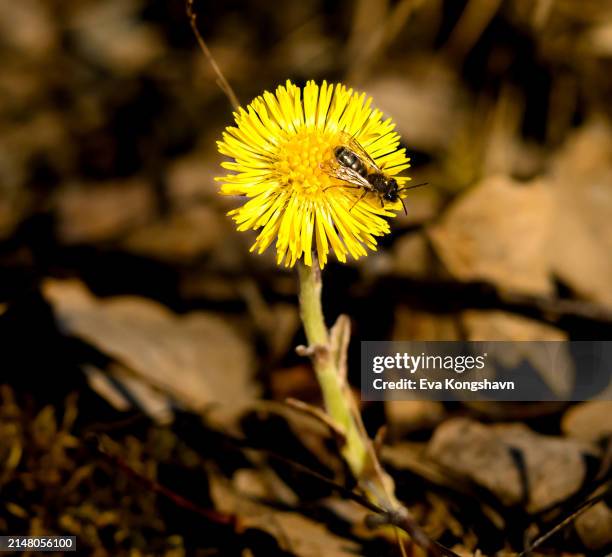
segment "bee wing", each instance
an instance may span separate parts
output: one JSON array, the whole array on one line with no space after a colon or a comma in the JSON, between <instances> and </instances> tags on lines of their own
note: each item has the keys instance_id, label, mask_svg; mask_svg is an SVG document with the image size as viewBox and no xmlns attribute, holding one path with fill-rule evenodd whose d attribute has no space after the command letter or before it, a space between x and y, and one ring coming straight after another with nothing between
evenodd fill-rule
<instances>
[{"instance_id":1,"label":"bee wing","mask_svg":"<svg viewBox=\"0 0 612 557\"><path fill-rule=\"evenodd\" d=\"M342 142L344 144L351 150L361 158L364 163L368 166L370 172L383 172L377 164L367 152L363 146L352 136L345 132L341 132Z\"/></svg>"},{"instance_id":2,"label":"bee wing","mask_svg":"<svg viewBox=\"0 0 612 557\"><path fill-rule=\"evenodd\" d=\"M321 167L329 176L356 186L371 190L372 188L371 184L365 178L355 171L340 164L335 159L331 159L321 164Z\"/></svg>"}]
</instances>

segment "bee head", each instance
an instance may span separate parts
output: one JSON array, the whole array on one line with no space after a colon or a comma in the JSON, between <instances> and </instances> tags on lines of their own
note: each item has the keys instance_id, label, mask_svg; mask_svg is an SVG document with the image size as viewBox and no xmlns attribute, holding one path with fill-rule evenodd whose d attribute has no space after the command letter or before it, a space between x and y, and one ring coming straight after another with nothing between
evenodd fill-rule
<instances>
[{"instance_id":1,"label":"bee head","mask_svg":"<svg viewBox=\"0 0 612 557\"><path fill-rule=\"evenodd\" d=\"M394 202L399 198L398 191L399 187L397 181L393 178L389 178L387 181L387 190L384 195L384 199L388 201Z\"/></svg>"}]
</instances>

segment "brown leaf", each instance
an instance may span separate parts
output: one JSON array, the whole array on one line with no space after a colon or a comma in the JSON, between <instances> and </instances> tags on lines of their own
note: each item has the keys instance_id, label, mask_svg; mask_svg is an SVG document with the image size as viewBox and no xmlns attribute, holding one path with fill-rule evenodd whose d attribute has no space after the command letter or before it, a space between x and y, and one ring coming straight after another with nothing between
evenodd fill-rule
<instances>
[{"instance_id":1,"label":"brown leaf","mask_svg":"<svg viewBox=\"0 0 612 557\"><path fill-rule=\"evenodd\" d=\"M26 53L30 56L44 57L49 55L57 45L59 41L59 29L53 25L53 12L51 7L42 0L23 0L25 1L5 4L0 11L0 31L6 43L17 52Z\"/></svg>"},{"instance_id":2,"label":"brown leaf","mask_svg":"<svg viewBox=\"0 0 612 557\"><path fill-rule=\"evenodd\" d=\"M51 304L62 327L69 333L90 343L142 377L154 386L168 393L191 408L198 410L213 402L239 404L256 396L257 390L252 379L254 358L251 347L224 321L212 313L194 312L181 316L176 315L156 302L138 297L118 297L98 300L80 282L47 280L43 286L43 294Z\"/></svg>"},{"instance_id":3,"label":"brown leaf","mask_svg":"<svg viewBox=\"0 0 612 557\"><path fill-rule=\"evenodd\" d=\"M546 294L552 292L548 249L554 203L551 191L541 182L533 182L527 185L516 183L506 176L497 175L487 178L456 201L447 212L439 223L428 230L433 246L451 274L459 280L482 280L492 282L504 288L535 294Z\"/></svg>"},{"instance_id":4,"label":"brown leaf","mask_svg":"<svg viewBox=\"0 0 612 557\"><path fill-rule=\"evenodd\" d=\"M535 513L564 500L578 491L587 475L583 455L591 450L588 446L571 440L537 434L521 424L502 425L489 427L468 419L458 418L447 421L437 429L428 447L429 456L453 472L465 476L494 493L504 504L510 506L524 502L527 512ZM528 493L524 493L519 468L510 450L517 450L525 465Z\"/></svg>"},{"instance_id":5,"label":"brown leaf","mask_svg":"<svg viewBox=\"0 0 612 557\"><path fill-rule=\"evenodd\" d=\"M499 440L492 430L481 424L467 419L452 419L438 427L428 446L427 455L436 462L446 467L456 475L464 476L494 493L504 504L510 506L516 504L521 500L522 490L519 472L516 467L507 446Z\"/></svg>"},{"instance_id":6,"label":"brown leaf","mask_svg":"<svg viewBox=\"0 0 612 557\"><path fill-rule=\"evenodd\" d=\"M598 550L612 543L612 510L607 506L605 502L601 501L576 518L575 523L575 528L580 538L586 547L592 550Z\"/></svg>"},{"instance_id":7,"label":"brown leaf","mask_svg":"<svg viewBox=\"0 0 612 557\"><path fill-rule=\"evenodd\" d=\"M393 114L399 130L407 144L425 151L433 151L447 147L453 136L453 133L461 123L465 112L458 110L461 100L456 79L447 67L430 57L412 58L411 67L400 76L391 75L380 76L366 86L367 92L375 98L379 108L388 114Z\"/></svg>"},{"instance_id":8,"label":"brown leaf","mask_svg":"<svg viewBox=\"0 0 612 557\"><path fill-rule=\"evenodd\" d=\"M610 156L612 149L612 128L598 123L583 128L572 137L555 161L551 174L551 180L555 186L557 206L554 231L550 248L553 271L582 297L612 306L612 256L612 218L612 160Z\"/></svg>"},{"instance_id":9,"label":"brown leaf","mask_svg":"<svg viewBox=\"0 0 612 557\"><path fill-rule=\"evenodd\" d=\"M421 400L405 401L397 400L395 401L385 401L385 411L389 428L390 437L396 439L416 431L431 429L440 423L445 417L444 405L440 401Z\"/></svg>"},{"instance_id":10,"label":"brown leaf","mask_svg":"<svg viewBox=\"0 0 612 557\"><path fill-rule=\"evenodd\" d=\"M88 56L117 73L140 71L163 53L160 35L154 27L142 22L135 16L142 7L142 0L114 0L101 3L87 3L74 10L71 23L80 47Z\"/></svg>"},{"instance_id":11,"label":"brown leaf","mask_svg":"<svg viewBox=\"0 0 612 557\"><path fill-rule=\"evenodd\" d=\"M564 433L571 437L585 441L595 443L608 437L612 436L612 421L610 418L612 411L612 401L590 401L578 404L570 408L564 415L561 422L561 427Z\"/></svg>"},{"instance_id":12,"label":"brown leaf","mask_svg":"<svg viewBox=\"0 0 612 557\"><path fill-rule=\"evenodd\" d=\"M255 528L265 531L274 536L283 550L288 551L299 557L319 557L323 554L327 557L346 557L352 555L359 554L359 545L353 541L338 536L332 533L324 526L296 512L281 511L269 506L265 505L241 492L227 480L215 473L211 473L209 480L211 495L216 509L225 513L238 515L239 523L243 528Z\"/></svg>"},{"instance_id":13,"label":"brown leaf","mask_svg":"<svg viewBox=\"0 0 612 557\"><path fill-rule=\"evenodd\" d=\"M468 340L475 341L560 341L567 340L567 334L559 329L532 319L501 311L468 310L461 313L461 320Z\"/></svg>"},{"instance_id":14,"label":"brown leaf","mask_svg":"<svg viewBox=\"0 0 612 557\"><path fill-rule=\"evenodd\" d=\"M383 445L381 455L383 463L387 464L399 470L406 470L422 478L435 485L452 489L461 492L466 492L469 488L467 483L457 474L449 474L448 471L429 456L425 446L421 443L403 441L388 445Z\"/></svg>"},{"instance_id":15,"label":"brown leaf","mask_svg":"<svg viewBox=\"0 0 612 557\"><path fill-rule=\"evenodd\" d=\"M310 402L320 400L320 390L311 366L306 363L302 363L292 367L275 369L271 372L269 380L272 398L276 400L283 401L288 398L295 398Z\"/></svg>"},{"instance_id":16,"label":"brown leaf","mask_svg":"<svg viewBox=\"0 0 612 557\"><path fill-rule=\"evenodd\" d=\"M58 234L61 240L69 244L105 241L114 239L137 226L144 224L154 214L155 202L150 184L140 180L128 180L96 185L87 184L73 185L59 191L57 198L57 207L59 215Z\"/></svg>"},{"instance_id":17,"label":"brown leaf","mask_svg":"<svg viewBox=\"0 0 612 557\"><path fill-rule=\"evenodd\" d=\"M129 410L132 406L132 400L136 403L137 407L159 424L167 424L172 422L174 416L171 405L166 394L161 392L141 377L117 363L112 363L107 370L103 371L92 365L83 366L89 386L116 408L121 411ZM116 387L117 383L123 387L120 392ZM129 392L129 399L124 395Z\"/></svg>"},{"instance_id":18,"label":"brown leaf","mask_svg":"<svg viewBox=\"0 0 612 557\"><path fill-rule=\"evenodd\" d=\"M431 269L433 257L426 237L421 233L409 233L402 236L394 243L393 250L394 273L400 276L417 277L424 277Z\"/></svg>"},{"instance_id":19,"label":"brown leaf","mask_svg":"<svg viewBox=\"0 0 612 557\"><path fill-rule=\"evenodd\" d=\"M408 192L408 195L404 201L407 211L405 215L403 211L397 214L397 227L404 227L422 225L428 223L439 215L442 203L442 197L439 190L432 185L428 184ZM412 177L413 181L407 185L413 185L422 184L423 180L413 174ZM410 174L409 170L405 171Z\"/></svg>"},{"instance_id":20,"label":"brown leaf","mask_svg":"<svg viewBox=\"0 0 612 557\"><path fill-rule=\"evenodd\" d=\"M584 455L588 453L594 454L587 445L575 441L552 436L546 436L535 433L522 424L515 424L494 426L494 430L498 436L507 446L520 451L526 467L527 481L529 487L528 500L526 506L528 512L535 513L564 500L575 493L581 487L586 475L586 465L584 461Z\"/></svg>"},{"instance_id":21,"label":"brown leaf","mask_svg":"<svg viewBox=\"0 0 612 557\"><path fill-rule=\"evenodd\" d=\"M528 361L539 374L553 392L561 398L569 396L574 385L575 371L567 345L553 343L523 342L524 341L560 341L567 340L567 334L556 328L531 319L499 311L489 311L469 310L462 312L461 317L468 341L516 341L501 345L490 354L507 367L517 366L523 359ZM550 365L553 357L554 365Z\"/></svg>"},{"instance_id":22,"label":"brown leaf","mask_svg":"<svg viewBox=\"0 0 612 557\"><path fill-rule=\"evenodd\" d=\"M190 207L195 203L207 198L218 198L219 185L214 179L218 174L218 162L215 157L211 158L208 151L197 151L184 157L179 158L169 164L167 173L168 195L174 207L179 208ZM218 202L223 203L223 197Z\"/></svg>"},{"instance_id":23,"label":"brown leaf","mask_svg":"<svg viewBox=\"0 0 612 557\"><path fill-rule=\"evenodd\" d=\"M224 234L224 223L221 216L213 210L204 206L199 206L184 212L172 214L168 218L137 229L125 239L124 244L127 250L163 261L179 263L189 263L208 251L222 239Z\"/></svg>"},{"instance_id":24,"label":"brown leaf","mask_svg":"<svg viewBox=\"0 0 612 557\"><path fill-rule=\"evenodd\" d=\"M413 309L406 306L397 306L395 313L395 321L392 336L392 340L407 340L407 339L420 341L435 340L459 340L460 336L460 332L458 326L458 321L454 315L446 314L436 314Z\"/></svg>"}]
</instances>

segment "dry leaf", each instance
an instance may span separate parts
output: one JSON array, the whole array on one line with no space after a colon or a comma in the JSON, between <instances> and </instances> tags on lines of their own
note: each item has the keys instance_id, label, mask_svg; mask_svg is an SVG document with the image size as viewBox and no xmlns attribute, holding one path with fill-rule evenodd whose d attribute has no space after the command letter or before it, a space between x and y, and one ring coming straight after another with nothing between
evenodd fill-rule
<instances>
[{"instance_id":1,"label":"dry leaf","mask_svg":"<svg viewBox=\"0 0 612 557\"><path fill-rule=\"evenodd\" d=\"M563 341L568 340L567 334L556 328L531 319L499 311L488 311L471 310L462 312L461 317L468 341L511 341L495 349L495 345L491 346L490 354L507 367L516 367L524 358L537 371L550 389L561 399L569 397L574 386L575 372L568 346L560 343L542 343L536 341Z\"/></svg>"},{"instance_id":2,"label":"dry leaf","mask_svg":"<svg viewBox=\"0 0 612 557\"><path fill-rule=\"evenodd\" d=\"M114 239L137 226L144 224L154 215L155 201L151 185L143 180L129 180L108 183L101 185L83 184L70 186L59 191L57 196L58 224L58 234L61 240L67 244L100 242Z\"/></svg>"},{"instance_id":3,"label":"dry leaf","mask_svg":"<svg viewBox=\"0 0 612 557\"><path fill-rule=\"evenodd\" d=\"M388 400L384 402L390 437L396 439L416 431L431 429L440 423L445 417L444 405L440 401L422 400L404 401L400 400L390 401Z\"/></svg>"},{"instance_id":4,"label":"dry leaf","mask_svg":"<svg viewBox=\"0 0 612 557\"><path fill-rule=\"evenodd\" d=\"M532 319L501 311L468 310L461 313L461 320L468 340L475 341L561 341L568 340L567 334L559 329Z\"/></svg>"},{"instance_id":5,"label":"dry leaf","mask_svg":"<svg viewBox=\"0 0 612 557\"><path fill-rule=\"evenodd\" d=\"M515 505L521 500L522 488L519 472L507 447L495 434L491 429L479 423L466 419L452 419L439 426L430 441L427 451L428 456L436 462L449 469L453 474L466 477L491 491L507 506Z\"/></svg>"},{"instance_id":6,"label":"dry leaf","mask_svg":"<svg viewBox=\"0 0 612 557\"><path fill-rule=\"evenodd\" d=\"M457 81L450 70L434 58L412 58L410 69L401 76L377 76L376 80L366 85L367 92L375 99L379 108L387 114L392 114L398 126L399 131L407 144L422 150L429 151L446 148L452 139L453 133L461 123L464 112L458 109L461 101Z\"/></svg>"},{"instance_id":7,"label":"dry leaf","mask_svg":"<svg viewBox=\"0 0 612 557\"><path fill-rule=\"evenodd\" d=\"M413 309L406 306L400 306L396 307L395 316L395 321L392 336L392 340L400 341L405 340L425 341L434 340L442 340L451 341L461 339L458 325L458 321L454 315L442 314L436 314Z\"/></svg>"},{"instance_id":8,"label":"dry leaf","mask_svg":"<svg viewBox=\"0 0 612 557\"><path fill-rule=\"evenodd\" d=\"M19 53L25 53L29 56L46 57L53 52L59 41L59 30L54 24L53 11L50 5L41 0L23 0L19 2L3 3L0 13L0 32L5 43L9 45Z\"/></svg>"},{"instance_id":9,"label":"dry leaf","mask_svg":"<svg viewBox=\"0 0 612 557\"><path fill-rule=\"evenodd\" d=\"M573 136L558 156L551 171L551 182L555 187L556 203L554 233L550 247L553 269L558 276L582 297L612 306L612 205L612 131L609 126L599 123L595 123L582 129Z\"/></svg>"},{"instance_id":10,"label":"dry leaf","mask_svg":"<svg viewBox=\"0 0 612 557\"><path fill-rule=\"evenodd\" d=\"M137 229L125 239L124 245L127 250L156 259L172 263L189 263L201 256L221 241L225 232L224 222L219 214L211 208L204 206L199 206L184 212L172 214L166 219Z\"/></svg>"},{"instance_id":11,"label":"dry leaf","mask_svg":"<svg viewBox=\"0 0 612 557\"><path fill-rule=\"evenodd\" d=\"M71 15L72 19L71 23L80 47L91 59L103 64L116 73L131 73L142 69L162 54L163 49L160 35L154 27L143 22L137 18L138 11L142 8L142 0L116 0L99 3L87 3L83 6L79 6Z\"/></svg>"},{"instance_id":12,"label":"dry leaf","mask_svg":"<svg viewBox=\"0 0 612 557\"><path fill-rule=\"evenodd\" d=\"M592 550L596 550L601 549L612 543L612 510L607 506L605 502L601 501L576 518L575 523L575 528L580 538L586 547Z\"/></svg>"},{"instance_id":13,"label":"dry leaf","mask_svg":"<svg viewBox=\"0 0 612 557\"><path fill-rule=\"evenodd\" d=\"M536 513L568 498L579 490L586 476L586 464L583 457L587 454L594 455L590 447L579 442L554 436L548 436L537 434L524 425L519 423L508 425L497 425L493 427L498 438L508 446L520 452L526 468L527 482L529 490L526 506L527 512Z\"/></svg>"},{"instance_id":14,"label":"dry leaf","mask_svg":"<svg viewBox=\"0 0 612 557\"><path fill-rule=\"evenodd\" d=\"M169 164L167 172L168 195L174 207L179 208L191 207L196 203L208 198L218 199L219 203L223 203L224 199L218 197L218 184L214 179L218 174L218 162L215 156L211 158L209 151L204 150L192 153L187 156L179 158Z\"/></svg>"},{"instance_id":15,"label":"dry leaf","mask_svg":"<svg viewBox=\"0 0 612 557\"><path fill-rule=\"evenodd\" d=\"M359 545L353 541L338 536L332 533L322 525L295 512L281 511L265 505L239 491L224 478L213 472L209 479L211 494L216 509L224 513L237 515L243 528L255 528L268 532L277 540L281 548L299 557L346 557L352 555L359 554Z\"/></svg>"},{"instance_id":16,"label":"dry leaf","mask_svg":"<svg viewBox=\"0 0 612 557\"><path fill-rule=\"evenodd\" d=\"M161 393L140 377L118 364L111 364L108 370L103 371L92 365L83 366L89 386L118 410L123 411L130 410L133 401L138 409L159 424L168 424L172 422L174 417L170 402L166 394ZM121 384L121 390L117 390L117 384ZM124 395L129 394L129 399Z\"/></svg>"},{"instance_id":17,"label":"dry leaf","mask_svg":"<svg viewBox=\"0 0 612 557\"><path fill-rule=\"evenodd\" d=\"M458 199L446 213L440 222L428 231L434 247L452 276L464 281L479 280L489 281L501 287L534 294L549 294L552 290L548 251L554 203L551 192L541 181L521 184L499 175L487 178Z\"/></svg>"},{"instance_id":18,"label":"dry leaf","mask_svg":"<svg viewBox=\"0 0 612 557\"><path fill-rule=\"evenodd\" d=\"M196 411L211 403L224 403L239 404L256 396L258 392L252 379L254 358L251 347L222 319L210 313L195 312L182 316L176 315L156 302L142 298L125 296L105 299L95 298L80 282L47 280L43 286L43 294L53 307L56 316L62 327L67 333L83 339L139 375L152 385L170 394L175 398Z\"/></svg>"},{"instance_id":19,"label":"dry leaf","mask_svg":"<svg viewBox=\"0 0 612 557\"><path fill-rule=\"evenodd\" d=\"M393 244L393 269L394 273L400 276L417 277L426 277L431 270L432 258L431 251L426 238L422 233L409 233L402 236Z\"/></svg>"},{"instance_id":20,"label":"dry leaf","mask_svg":"<svg viewBox=\"0 0 612 557\"><path fill-rule=\"evenodd\" d=\"M439 190L433 184L433 179L432 184L412 190L404 200L408 214L401 212L397 214L397 227L413 227L423 225L431 221L439 215L442 204L442 198ZM411 174L413 180L408 186L423 183L420 178L415 178L415 174Z\"/></svg>"},{"instance_id":21,"label":"dry leaf","mask_svg":"<svg viewBox=\"0 0 612 557\"><path fill-rule=\"evenodd\" d=\"M585 441L596 443L609 437L612 436L612 401L606 400L599 401L590 401L578 404L570 408L564 415L561 422L561 427L564 433L571 437Z\"/></svg>"},{"instance_id":22,"label":"dry leaf","mask_svg":"<svg viewBox=\"0 0 612 557\"><path fill-rule=\"evenodd\" d=\"M527 512L535 513L566 499L578 491L587 475L583 455L590 451L589 447L575 441L537 434L521 424L504 425L489 427L469 419L457 418L448 421L439 426L429 444L428 453L430 457L456 474L464 476L493 492L507 507L524 502ZM519 469L512 451L516 451L524 461L528 493L523 492L524 487Z\"/></svg>"}]
</instances>

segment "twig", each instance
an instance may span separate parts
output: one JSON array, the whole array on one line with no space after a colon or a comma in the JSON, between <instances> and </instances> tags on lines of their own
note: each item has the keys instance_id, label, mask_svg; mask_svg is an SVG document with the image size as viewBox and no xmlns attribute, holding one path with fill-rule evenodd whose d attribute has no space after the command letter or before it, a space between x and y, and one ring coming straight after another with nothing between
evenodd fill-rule
<instances>
[{"instance_id":1,"label":"twig","mask_svg":"<svg viewBox=\"0 0 612 557\"><path fill-rule=\"evenodd\" d=\"M596 495L585 501L574 511L568 516L529 545L524 551L519 554L519 557L526 557L530 555L532 551L541 545L555 534L563 529L572 522L580 515L605 498L612 490L612 482L609 482L606 488Z\"/></svg>"},{"instance_id":2,"label":"twig","mask_svg":"<svg viewBox=\"0 0 612 557\"><path fill-rule=\"evenodd\" d=\"M347 499L353 501L373 513L367 520L371 527L388 524L396 527L412 536L415 543L426 543L422 547L435 557L441 556L450 557L461 557L449 549L429 539L410 515L406 509L394 510L385 509L368 499L366 495L355 491L344 486L297 461L288 458L280 453L254 446L245 439L231 434L225 430L219 432L224 441L244 451L256 451L265 453L268 457L283 463L327 486ZM95 451L118 468L150 490L164 496L180 507L193 512L212 522L222 525L235 526L239 521L238 517L202 507L166 487L136 471L118 455L112 453L102 442L106 437L94 432L85 433L84 441L85 446Z\"/></svg>"},{"instance_id":3,"label":"twig","mask_svg":"<svg viewBox=\"0 0 612 557\"><path fill-rule=\"evenodd\" d=\"M89 433L85 440L88 446L94 449L107 460L143 485L149 490L164 496L178 506L193 512L216 524L222 525L235 526L237 522L235 515L224 514L214 510L205 508L193 502L155 481L143 475L135 470L130 466L119 456L111 453L103 444L102 440L103 438L94 433Z\"/></svg>"},{"instance_id":4,"label":"twig","mask_svg":"<svg viewBox=\"0 0 612 557\"><path fill-rule=\"evenodd\" d=\"M190 25L201 49L215 73L217 77L216 82L231 104L235 111L241 106L237 96L221 70L203 38L197 26L197 16L194 10L193 4L193 0L186 0L186 12L189 19Z\"/></svg>"}]
</instances>

